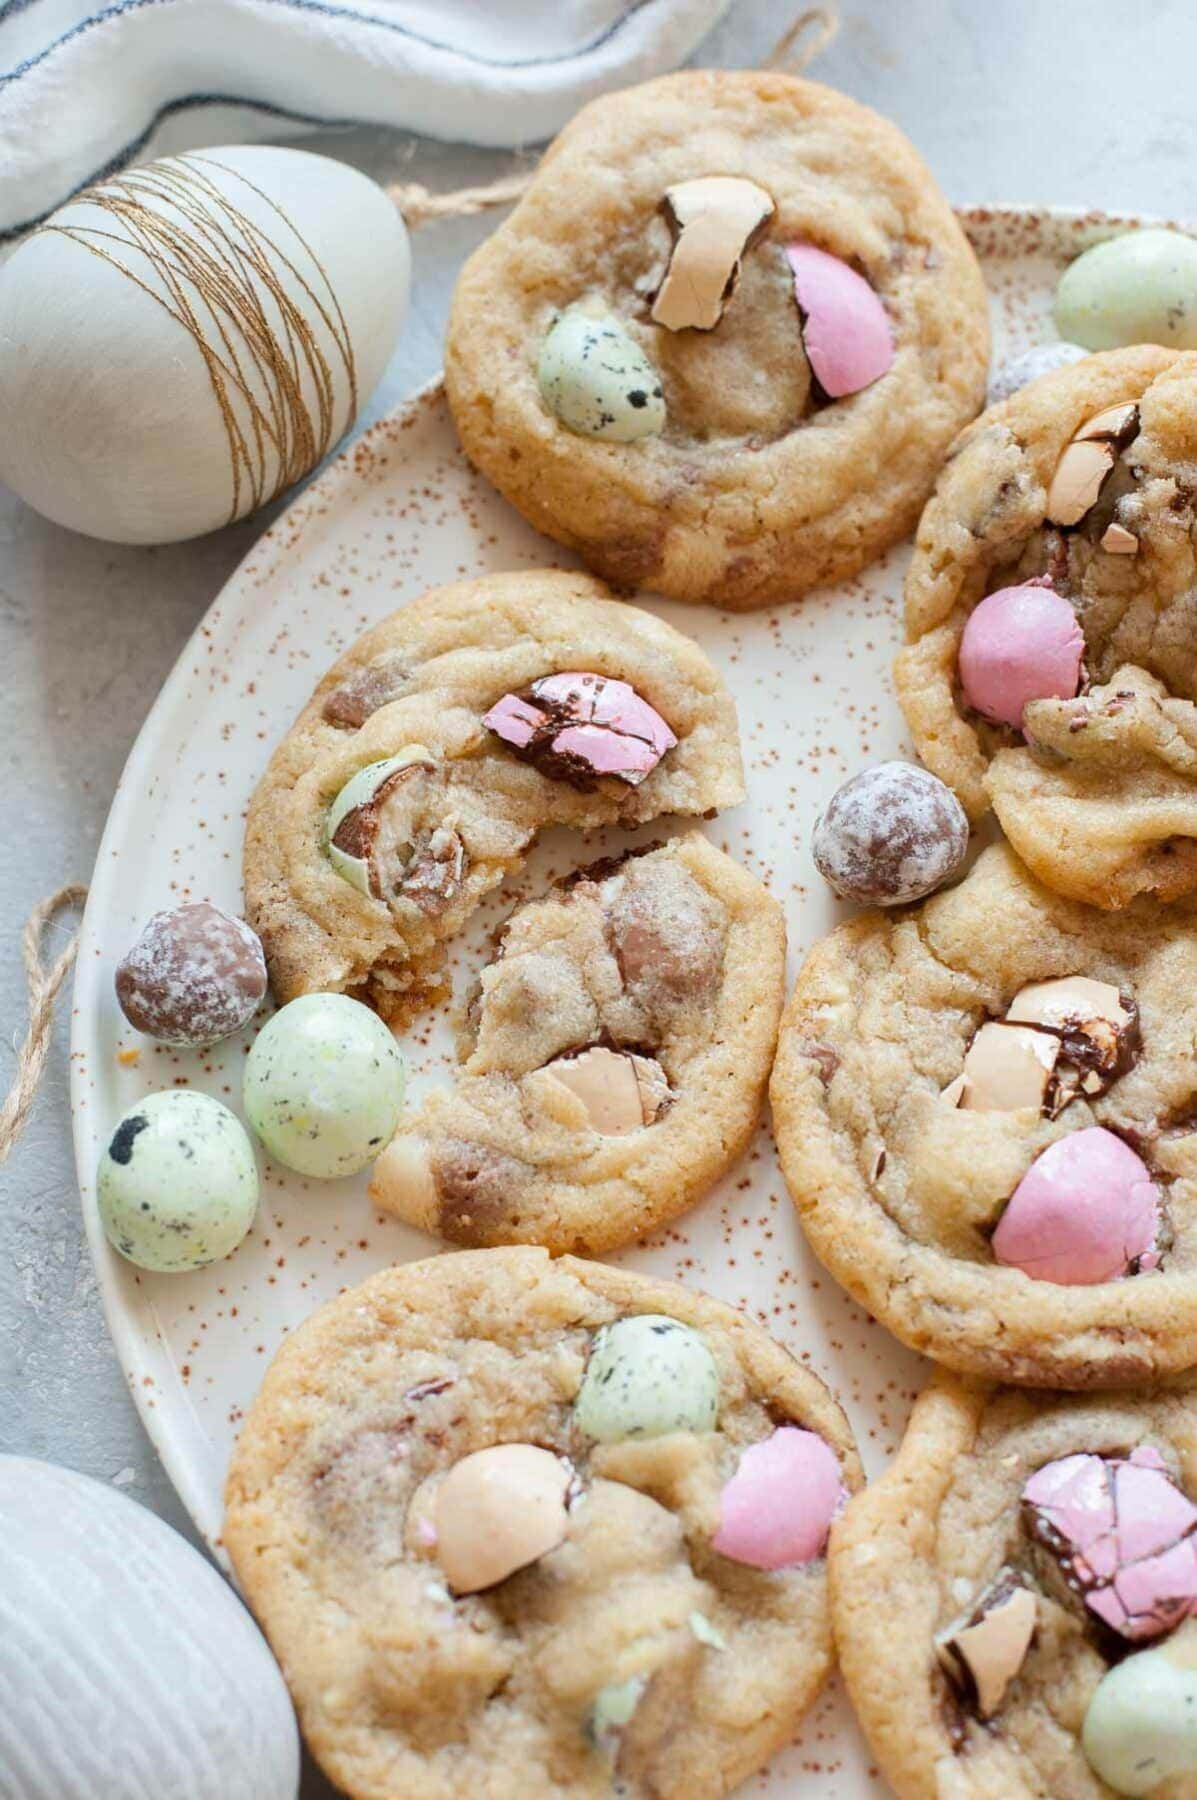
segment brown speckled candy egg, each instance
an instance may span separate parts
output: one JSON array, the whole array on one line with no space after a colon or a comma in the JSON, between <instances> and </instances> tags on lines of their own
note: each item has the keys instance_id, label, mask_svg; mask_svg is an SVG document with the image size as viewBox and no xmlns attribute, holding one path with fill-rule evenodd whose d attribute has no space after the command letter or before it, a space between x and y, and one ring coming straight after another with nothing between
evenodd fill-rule
<instances>
[{"instance_id":1,"label":"brown speckled candy egg","mask_svg":"<svg viewBox=\"0 0 1197 1800\"><path fill-rule=\"evenodd\" d=\"M892 760L865 770L839 788L816 824L812 841L812 854L821 874L840 898L873 905L890 906L912 902L934 891L960 868L968 849L969 825L963 806L943 781L918 765Z\"/></svg>"},{"instance_id":2,"label":"brown speckled candy egg","mask_svg":"<svg viewBox=\"0 0 1197 1800\"><path fill-rule=\"evenodd\" d=\"M126 1018L137 1030L174 1047L203 1048L231 1035L252 1019L266 991L267 973L261 942L248 925L206 901L155 914L116 970L115 984L118 1001Z\"/></svg>"}]
</instances>

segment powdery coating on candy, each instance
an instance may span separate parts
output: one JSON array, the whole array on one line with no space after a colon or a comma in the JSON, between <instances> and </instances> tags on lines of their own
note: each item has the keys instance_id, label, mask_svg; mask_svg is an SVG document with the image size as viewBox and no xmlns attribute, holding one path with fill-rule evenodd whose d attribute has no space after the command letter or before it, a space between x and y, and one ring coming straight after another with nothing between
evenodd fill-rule
<instances>
[{"instance_id":1,"label":"powdery coating on candy","mask_svg":"<svg viewBox=\"0 0 1197 1800\"><path fill-rule=\"evenodd\" d=\"M939 778L917 765L893 760L865 770L839 788L815 826L811 850L819 871L839 897L867 904L894 905L917 900L937 888L959 868L968 850L968 819L958 799Z\"/></svg>"},{"instance_id":2,"label":"powdery coating on candy","mask_svg":"<svg viewBox=\"0 0 1197 1800\"><path fill-rule=\"evenodd\" d=\"M255 1013L266 991L267 970L260 940L247 924L205 901L154 914L117 969L115 983L118 1001L127 1019L138 1030L175 1047L205 1047L238 1031Z\"/></svg>"},{"instance_id":3,"label":"powdery coating on candy","mask_svg":"<svg viewBox=\"0 0 1197 1800\"><path fill-rule=\"evenodd\" d=\"M1005 362L993 376L988 387L987 405L996 405L1042 375L1078 362L1089 354L1082 346L1065 340L1036 346Z\"/></svg>"},{"instance_id":4,"label":"powdery coating on candy","mask_svg":"<svg viewBox=\"0 0 1197 1800\"><path fill-rule=\"evenodd\" d=\"M773 1570L808 1563L823 1554L832 1520L847 1497L836 1456L824 1439L807 1430L787 1426L778 1428L770 1437L743 1450L734 1476L725 1485L720 1496L720 1523L712 1542L715 1550L732 1560L762 1569Z\"/></svg>"},{"instance_id":5,"label":"powdery coating on candy","mask_svg":"<svg viewBox=\"0 0 1197 1800\"><path fill-rule=\"evenodd\" d=\"M547 775L586 789L600 776L613 775L633 786L639 785L678 740L662 717L625 681L585 672L565 672L538 679L525 694L505 694L485 716L482 723L518 753L538 764Z\"/></svg>"},{"instance_id":6,"label":"powdery coating on candy","mask_svg":"<svg viewBox=\"0 0 1197 1800\"><path fill-rule=\"evenodd\" d=\"M1138 1641L1172 1629L1197 1606L1197 1509L1172 1481L1158 1452L1144 1445L1125 1459L1079 1453L1045 1465L1025 1483L1022 1497L1033 1534L1057 1556L1069 1586L1080 1591L1088 1608L1122 1637Z\"/></svg>"},{"instance_id":7,"label":"powdery coating on candy","mask_svg":"<svg viewBox=\"0 0 1197 1800\"><path fill-rule=\"evenodd\" d=\"M1159 1223L1159 1193L1144 1162L1127 1144L1103 1127L1088 1127L1057 1140L1040 1154L1017 1186L992 1238L995 1259L1034 1278L1066 1285L1092 1284L1124 1276L1133 1268L1153 1268L1159 1261L1154 1245Z\"/></svg>"},{"instance_id":8,"label":"powdery coating on candy","mask_svg":"<svg viewBox=\"0 0 1197 1800\"><path fill-rule=\"evenodd\" d=\"M1032 700L1051 698L1072 699L1080 688L1084 638L1071 605L1053 590L1049 581L1041 577L1016 586L995 590L977 605L965 625L959 652L959 675L966 703L991 721L1021 728L1024 707Z\"/></svg>"},{"instance_id":9,"label":"powdery coating on candy","mask_svg":"<svg viewBox=\"0 0 1197 1800\"><path fill-rule=\"evenodd\" d=\"M814 377L829 399L849 396L872 384L890 369L895 355L891 331L882 302L868 282L849 265L811 244L794 244L786 247L803 324L803 341Z\"/></svg>"}]
</instances>

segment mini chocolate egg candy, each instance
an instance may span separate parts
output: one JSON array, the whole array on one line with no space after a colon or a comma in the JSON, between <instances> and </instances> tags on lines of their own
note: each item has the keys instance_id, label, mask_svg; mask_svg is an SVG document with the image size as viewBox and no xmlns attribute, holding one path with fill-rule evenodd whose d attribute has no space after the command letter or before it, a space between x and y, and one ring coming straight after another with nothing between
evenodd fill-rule
<instances>
[{"instance_id":1,"label":"mini chocolate egg candy","mask_svg":"<svg viewBox=\"0 0 1197 1800\"><path fill-rule=\"evenodd\" d=\"M242 1242L253 1222L258 1200L258 1178L252 1143L238 1118L219 1101L201 1092L180 1088L151 1094L122 1116L101 1159L96 1177L99 1214L109 1241L125 1258L145 1269L161 1272L191 1271L228 1255Z\"/></svg>"},{"instance_id":2,"label":"mini chocolate egg candy","mask_svg":"<svg viewBox=\"0 0 1197 1800\"><path fill-rule=\"evenodd\" d=\"M391 1032L371 1009L341 993L312 993L291 1001L270 1019L259 1034L246 1061L243 1099L250 1124L273 1157L300 1173L325 1179L351 1174L379 1155L393 1137L402 1111L405 1083L403 1058Z\"/></svg>"},{"instance_id":3,"label":"mini chocolate egg candy","mask_svg":"<svg viewBox=\"0 0 1197 1800\"><path fill-rule=\"evenodd\" d=\"M672 331L687 329L710 330L717 326L735 289L743 256L762 238L775 211L772 197L757 184L742 177L715 175L682 182L666 190L661 206L673 237L668 268L652 305L652 320Z\"/></svg>"},{"instance_id":4,"label":"mini chocolate egg candy","mask_svg":"<svg viewBox=\"0 0 1197 1800\"><path fill-rule=\"evenodd\" d=\"M485 715L482 723L523 759L532 763L550 778L567 782L584 792L594 789L600 776L615 776L634 787L641 784L678 740L662 716L625 681L579 670L538 678L524 693L504 695Z\"/></svg>"},{"instance_id":5,"label":"mini chocolate egg candy","mask_svg":"<svg viewBox=\"0 0 1197 1800\"><path fill-rule=\"evenodd\" d=\"M837 1457L824 1439L811 1431L785 1425L743 1451L734 1474L721 1490L718 1525L712 1547L728 1559L760 1569L773 1570L809 1563L823 1554L833 1518L848 1498Z\"/></svg>"},{"instance_id":6,"label":"mini chocolate egg candy","mask_svg":"<svg viewBox=\"0 0 1197 1800\"><path fill-rule=\"evenodd\" d=\"M121 1010L135 1029L174 1047L204 1048L240 1030L252 1018L266 993L267 971L260 939L245 922L204 901L156 913L115 971L115 988Z\"/></svg>"},{"instance_id":7,"label":"mini chocolate egg candy","mask_svg":"<svg viewBox=\"0 0 1197 1800\"><path fill-rule=\"evenodd\" d=\"M917 900L940 886L959 869L968 851L969 819L954 793L937 777L918 765L894 760L866 769L840 787L816 822L812 839L812 856L821 874L839 898L888 907Z\"/></svg>"},{"instance_id":8,"label":"mini chocolate egg candy","mask_svg":"<svg viewBox=\"0 0 1197 1800\"><path fill-rule=\"evenodd\" d=\"M1133 1642L1170 1632L1197 1608L1197 1509L1172 1478L1158 1450L1141 1444L1126 1457L1081 1452L1043 1464L1024 1484L1021 1499L1022 1520L1027 1533L1057 1564L1067 1591L1081 1596L1086 1607L1119 1637Z\"/></svg>"},{"instance_id":9,"label":"mini chocolate egg candy","mask_svg":"<svg viewBox=\"0 0 1197 1800\"><path fill-rule=\"evenodd\" d=\"M402 871L416 834L412 808L420 787L416 777L434 767L433 755L422 745L409 745L393 756L367 764L356 772L333 799L325 824L325 850L333 869L361 893L376 898L384 897L388 867Z\"/></svg>"},{"instance_id":10,"label":"mini chocolate egg candy","mask_svg":"<svg viewBox=\"0 0 1197 1800\"><path fill-rule=\"evenodd\" d=\"M1136 1653L1107 1671L1090 1698L1082 1729L1082 1748L1095 1775L1118 1794L1138 1799L1154 1794L1165 1782L1197 1775L1197 1621L1183 1624L1167 1643Z\"/></svg>"},{"instance_id":11,"label":"mini chocolate egg candy","mask_svg":"<svg viewBox=\"0 0 1197 1800\"><path fill-rule=\"evenodd\" d=\"M1150 342L1178 350L1197 350L1197 239L1166 229L1153 228L1129 232L1089 248L1066 269L1058 284L1053 317L1061 336L1094 352Z\"/></svg>"},{"instance_id":12,"label":"mini chocolate egg candy","mask_svg":"<svg viewBox=\"0 0 1197 1800\"><path fill-rule=\"evenodd\" d=\"M542 1448L518 1443L493 1446L467 1455L453 1465L437 1489L434 1514L435 1554L452 1592L466 1595L490 1588L555 1549L565 1539L571 1470L563 1459Z\"/></svg>"},{"instance_id":13,"label":"mini chocolate egg candy","mask_svg":"<svg viewBox=\"0 0 1197 1800\"><path fill-rule=\"evenodd\" d=\"M1064 1285L1084 1285L1107 1281L1159 1264L1155 1246L1159 1223L1160 1195L1143 1160L1121 1139L1103 1127L1088 1127L1057 1139L1038 1156L1013 1192L991 1240L997 1262L1021 1269L1026 1275Z\"/></svg>"},{"instance_id":14,"label":"mini chocolate egg candy","mask_svg":"<svg viewBox=\"0 0 1197 1800\"><path fill-rule=\"evenodd\" d=\"M984 1720L990 1718L1000 1707L1010 1686L1021 1670L1034 1633L1037 1616L1036 1598L1015 1571L1006 1567L973 1600L965 1612L936 1635L934 1645L937 1659L955 1688Z\"/></svg>"},{"instance_id":15,"label":"mini chocolate egg candy","mask_svg":"<svg viewBox=\"0 0 1197 1800\"><path fill-rule=\"evenodd\" d=\"M852 395L876 382L892 365L895 353L891 329L883 304L867 280L845 262L811 244L791 244L786 249L802 326L803 343L813 376L826 397L833 400Z\"/></svg>"},{"instance_id":16,"label":"mini chocolate egg candy","mask_svg":"<svg viewBox=\"0 0 1197 1800\"><path fill-rule=\"evenodd\" d=\"M964 628L959 649L959 675L966 704L987 719L1021 729L1024 707L1034 699L1075 697L1081 684L1084 638L1075 613L1069 602L1055 592L1047 578L1036 578L1019 585L996 590L981 601L970 614Z\"/></svg>"},{"instance_id":17,"label":"mini chocolate egg candy","mask_svg":"<svg viewBox=\"0 0 1197 1800\"><path fill-rule=\"evenodd\" d=\"M574 1406L574 1420L583 1435L600 1442L614 1442L631 1437L653 1437L676 1431L705 1432L714 1428L718 1410L719 1379L715 1362L703 1338L691 1328L665 1315L630 1315L599 1329Z\"/></svg>"},{"instance_id":18,"label":"mini chocolate egg candy","mask_svg":"<svg viewBox=\"0 0 1197 1800\"><path fill-rule=\"evenodd\" d=\"M1040 376L1083 360L1089 352L1079 344L1062 341L1037 345L1002 364L990 380L987 396L987 405L992 406L1002 402Z\"/></svg>"},{"instance_id":19,"label":"mini chocolate egg candy","mask_svg":"<svg viewBox=\"0 0 1197 1800\"><path fill-rule=\"evenodd\" d=\"M592 313L578 305L567 308L554 322L543 341L538 362L538 385L546 406L571 432L625 444L661 433L665 423L666 409L659 374L638 344L612 315Z\"/></svg>"}]
</instances>

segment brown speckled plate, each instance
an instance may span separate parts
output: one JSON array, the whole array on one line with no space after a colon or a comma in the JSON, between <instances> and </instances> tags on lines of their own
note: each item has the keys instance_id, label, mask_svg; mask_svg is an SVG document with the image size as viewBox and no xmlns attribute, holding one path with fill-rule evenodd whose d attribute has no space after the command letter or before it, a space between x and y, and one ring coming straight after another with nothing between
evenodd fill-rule
<instances>
[{"instance_id":1,"label":"brown speckled plate","mask_svg":"<svg viewBox=\"0 0 1197 1800\"><path fill-rule=\"evenodd\" d=\"M222 1480L238 1424L281 1337L322 1301L385 1264L429 1253L431 1241L371 1210L362 1177L333 1184L304 1180L262 1157L263 1200L253 1233L233 1258L190 1276L158 1277L137 1272L108 1248L97 1218L93 1172L116 1117L150 1090L188 1082L239 1107L249 1032L205 1055L179 1054L138 1038L118 1014L112 970L152 910L200 897L239 911L242 814L270 751L327 665L367 625L431 585L492 570L559 564L561 552L540 538L463 462L438 383L366 433L309 488L255 547L209 611L160 694L124 770L100 848L80 946L72 1045L74 1129L84 1212L112 1336L145 1425L195 1523L219 1552ZM739 709L750 786L748 803L705 826L711 837L763 877L788 908L792 963L843 914L814 871L807 847L814 816L841 781L866 763L906 750L888 668L898 639L905 550L893 553L857 580L786 610L738 617L661 601L648 604L700 642L725 673ZM621 1256L628 1265L693 1283L753 1313L831 1383L851 1414L867 1464L879 1469L894 1446L924 1372L920 1362L842 1296L805 1247L765 1128L747 1157L676 1229ZM1089 243L1138 221L998 206L961 215L984 264L993 300L996 361L1053 335L1048 313L1059 268ZM835 1687L808 1719L800 1742L748 1791L841 1799L885 1792ZM524 894L617 841L555 834L540 846L518 888ZM429 1017L404 1043L415 1090L442 1077L452 1047L446 1019ZM516 896L510 888L494 899L454 957L458 990L478 960L483 937Z\"/></svg>"}]
</instances>

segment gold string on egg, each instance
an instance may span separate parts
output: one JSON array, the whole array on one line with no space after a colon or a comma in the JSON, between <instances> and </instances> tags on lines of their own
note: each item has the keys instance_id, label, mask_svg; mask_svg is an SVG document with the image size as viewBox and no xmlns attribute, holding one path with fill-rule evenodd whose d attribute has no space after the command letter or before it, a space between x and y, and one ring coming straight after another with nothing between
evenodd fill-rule
<instances>
[{"instance_id":1,"label":"gold string on egg","mask_svg":"<svg viewBox=\"0 0 1197 1800\"><path fill-rule=\"evenodd\" d=\"M214 158L193 153L107 179L79 197L109 215L122 229L49 221L41 231L61 234L118 269L186 329L202 355L228 440L231 469L230 521L271 500L309 472L329 450L336 427L334 375L318 337L316 320L322 324L348 381L349 399L344 425L357 414L358 396L354 352L344 314L319 259L282 208L243 174ZM275 238L241 211L207 172L210 168L243 185L267 205L316 273L311 280ZM270 480L272 458L277 456L277 474Z\"/></svg>"}]
</instances>

